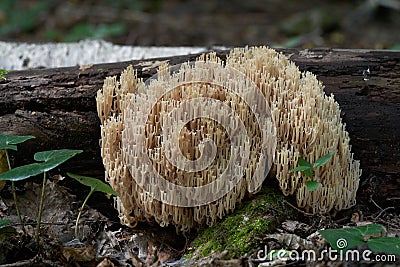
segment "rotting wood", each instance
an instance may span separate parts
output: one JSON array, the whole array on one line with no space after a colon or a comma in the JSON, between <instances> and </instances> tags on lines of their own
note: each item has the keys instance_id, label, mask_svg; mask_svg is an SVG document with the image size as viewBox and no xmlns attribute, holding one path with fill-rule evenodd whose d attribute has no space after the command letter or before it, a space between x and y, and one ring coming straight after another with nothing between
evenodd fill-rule
<instances>
[{"instance_id":1,"label":"rotting wood","mask_svg":"<svg viewBox=\"0 0 400 267\"><path fill-rule=\"evenodd\" d=\"M138 70L138 75L144 79L151 77L162 62L169 61L172 65L195 59L197 55L93 65L92 66L14 71L6 75L7 80L0 81L0 132L18 135L34 135L38 138L21 145L20 151L24 153L14 153L16 165L32 162L34 152L43 150L65 148L83 149L85 152L74 160L63 165L62 169L80 173L101 176L103 172L99 148L99 121L97 117L95 97L97 90L101 88L106 76L119 75L124 68L131 64ZM400 198L400 128L400 51L364 50L313 49L307 50L283 49L282 52L298 65L301 70L312 71L324 84L327 95L333 93L341 107L343 120L347 125L356 159L360 160L363 171L361 193L361 197L368 197L374 193L379 200ZM224 58L227 51L217 51L218 55Z\"/></svg>"}]
</instances>

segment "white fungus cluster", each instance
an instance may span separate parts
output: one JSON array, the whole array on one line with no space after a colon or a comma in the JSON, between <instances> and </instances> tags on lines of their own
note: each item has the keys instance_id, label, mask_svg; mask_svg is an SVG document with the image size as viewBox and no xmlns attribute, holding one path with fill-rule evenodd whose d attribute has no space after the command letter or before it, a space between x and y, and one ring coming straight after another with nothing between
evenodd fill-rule
<instances>
[{"instance_id":1,"label":"white fungus cluster","mask_svg":"<svg viewBox=\"0 0 400 267\"><path fill-rule=\"evenodd\" d=\"M233 49L224 63L214 54L204 55L192 64L182 64L176 72L171 72L170 66L162 64L155 79L145 82L138 78L133 68L129 67L122 73L118 82L116 77L107 77L102 88L97 95L97 108L101 123L101 152L106 172L106 179L119 195L116 204L122 223L133 227L140 221L155 221L161 225L174 224L181 232L202 225L210 225L234 209L236 204L242 200L247 192L254 193L259 190L261 183L254 183L254 179L263 180L271 163L284 195L296 194L298 206L316 213L322 213L349 208L354 204L361 171L350 150L348 134L341 120L339 107L332 97L324 94L323 87L311 73L301 73L292 61L271 49L260 47ZM290 169L296 167L298 156L312 162L331 151L335 151L331 161L315 171L315 179L321 183L316 191L307 191L305 184L308 178L301 173L289 173ZM264 107L261 98L266 102L271 120L260 122L260 116L254 113L253 106ZM214 102L193 102L192 99L215 99L224 105L219 105ZM250 85L249 79L258 92L246 92ZM192 191L186 188L200 188L210 188L202 191ZM249 105L247 99L257 99L254 105ZM210 147L204 140L214 140ZM235 93L225 88L235 88Z\"/></svg>"}]
</instances>

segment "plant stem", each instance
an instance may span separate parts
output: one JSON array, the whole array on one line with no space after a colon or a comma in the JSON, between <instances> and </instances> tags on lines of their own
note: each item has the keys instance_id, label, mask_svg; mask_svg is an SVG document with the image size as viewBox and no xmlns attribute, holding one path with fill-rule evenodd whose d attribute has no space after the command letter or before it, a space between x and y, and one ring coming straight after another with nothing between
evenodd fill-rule
<instances>
[{"instance_id":1,"label":"plant stem","mask_svg":"<svg viewBox=\"0 0 400 267\"><path fill-rule=\"evenodd\" d=\"M96 190L92 189L91 190L88 194L83 203L80 209L76 220L75 229L75 236L78 241L79 239L79 221L83 210L89 198L93 193Z\"/></svg>"},{"instance_id":2,"label":"plant stem","mask_svg":"<svg viewBox=\"0 0 400 267\"><path fill-rule=\"evenodd\" d=\"M40 227L42 214L43 208L43 204L45 196L46 180L46 172L44 172L42 186L41 196L39 208L38 215L36 233L36 241L38 247L39 245Z\"/></svg>"},{"instance_id":3,"label":"plant stem","mask_svg":"<svg viewBox=\"0 0 400 267\"><path fill-rule=\"evenodd\" d=\"M15 182L13 181L11 181L12 191L14 201L17 214L19 221L19 222L22 226L22 229L25 236L27 235L24 223L22 219L22 218L18 204L16 192L15 186ZM6 148L5 152L8 165L8 169L11 170L11 166L8 153L8 151Z\"/></svg>"}]
</instances>

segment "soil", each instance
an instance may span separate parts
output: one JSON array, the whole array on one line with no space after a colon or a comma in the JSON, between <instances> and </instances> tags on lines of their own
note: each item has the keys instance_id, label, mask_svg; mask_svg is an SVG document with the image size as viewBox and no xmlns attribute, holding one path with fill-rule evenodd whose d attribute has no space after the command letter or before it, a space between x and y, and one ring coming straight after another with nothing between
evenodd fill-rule
<instances>
[{"instance_id":1,"label":"soil","mask_svg":"<svg viewBox=\"0 0 400 267\"><path fill-rule=\"evenodd\" d=\"M225 1L162 1L158 0L146 1L107 0L97 1L38 1L34 0L14 1L4 0L0 5L0 39L7 41L42 42L53 41L76 41L83 38L103 38L114 43L131 45L202 46L222 45L227 46L262 45L293 47L339 47L346 48L399 49L400 34L396 34L400 28L400 4L396 1L324 1L280 1L276 0L262 1ZM11 218L12 226L0 228L0 264L11 266L178 266L183 264L184 254L196 250L191 242L198 233L176 234L174 227L164 228L149 224L142 224L134 230L120 225L111 201L102 195L94 195L81 219L79 241L74 238L73 232L76 216L86 191L71 189L71 184L54 176L47 185L47 194L40 241L36 245L35 232L38 195L40 191L40 184L28 183L20 186L19 199L27 233L25 237L16 217L15 208L7 186L3 189L0 200L0 218ZM327 245L321 239L315 238L317 230L324 228L363 225L369 223L383 224L389 236L400 236L400 220L397 207L381 207L372 199L360 202L350 210L327 216L313 216L289 205L295 201L288 199L286 208L294 214L278 224L275 232L258 236L258 244L266 244L272 240L284 245L289 237L299 244L308 241L317 251ZM261 248L256 246L247 255L236 255L233 260L223 251L211 251L209 256L185 264L196 264L206 266L244 266L261 264L254 259ZM291 260L290 265L308 265L313 264ZM364 266L378 263L363 262ZM341 261L329 264L346 264ZM274 262L275 266L284 263Z\"/></svg>"}]
</instances>

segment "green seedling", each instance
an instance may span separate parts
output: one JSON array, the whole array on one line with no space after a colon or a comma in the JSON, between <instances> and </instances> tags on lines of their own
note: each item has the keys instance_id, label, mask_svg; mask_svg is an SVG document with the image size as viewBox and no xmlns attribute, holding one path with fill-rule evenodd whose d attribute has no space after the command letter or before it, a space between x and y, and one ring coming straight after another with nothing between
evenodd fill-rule
<instances>
[{"instance_id":1,"label":"green seedling","mask_svg":"<svg viewBox=\"0 0 400 267\"><path fill-rule=\"evenodd\" d=\"M0 220L0 229L4 227L9 225L10 223L11 225L11 220L7 219L2 219L4 220Z\"/></svg>"},{"instance_id":2,"label":"green seedling","mask_svg":"<svg viewBox=\"0 0 400 267\"><path fill-rule=\"evenodd\" d=\"M315 169L324 165L329 162L330 159L334 153L335 152L330 152L317 160L312 164L299 156L298 161L299 166L290 170L289 172L294 172L299 171L304 172L305 175L311 179L305 183L308 191L312 191L316 190L319 184L318 181L314 181L314 171Z\"/></svg>"},{"instance_id":3,"label":"green seedling","mask_svg":"<svg viewBox=\"0 0 400 267\"><path fill-rule=\"evenodd\" d=\"M8 150L12 150L17 151L17 147L16 145L24 142L30 139L36 138L33 136L13 136L2 134L0 134L0 152L3 150L6 156L7 166L6 171L11 170L11 166L9 157ZM22 226L23 231L26 236L26 232L23 220L22 219L19 208L16 194L15 185L14 181L11 181L13 199L14 201L17 214L19 221L19 222ZM0 79L4 73L0 69ZM2 172L4 171L0 171L0 173Z\"/></svg>"},{"instance_id":4,"label":"green seedling","mask_svg":"<svg viewBox=\"0 0 400 267\"><path fill-rule=\"evenodd\" d=\"M395 254L400 255L400 238L392 237L382 237L382 225L378 224L371 224L362 226L346 228L320 230L318 231L321 235L335 250L344 252L352 248L359 247L357 246L367 245L370 250L376 253L382 253Z\"/></svg>"},{"instance_id":5,"label":"green seedling","mask_svg":"<svg viewBox=\"0 0 400 267\"><path fill-rule=\"evenodd\" d=\"M38 213L36 235L36 241L39 246L39 238L41 219L43 208L43 203L45 194L46 178L46 172L54 168L63 163L74 156L84 151L81 150L72 150L64 149L62 150L54 150L48 151L38 152L34 154L34 159L38 162L14 168L6 172L0 174L0 180L8 180L13 182L27 179L27 178L38 175L43 173L42 189L41 194L40 203Z\"/></svg>"},{"instance_id":6,"label":"green seedling","mask_svg":"<svg viewBox=\"0 0 400 267\"><path fill-rule=\"evenodd\" d=\"M8 70L0 69L0 81L2 79L6 80L6 78L7 77L3 76L9 72Z\"/></svg>"},{"instance_id":7,"label":"green seedling","mask_svg":"<svg viewBox=\"0 0 400 267\"><path fill-rule=\"evenodd\" d=\"M97 191L100 192L111 195L118 196L118 194L108 185L98 179L90 177L82 176L70 173L67 173L68 176L76 180L82 184L90 187L91 189L90 191L84 200L84 201L80 209L76 220L75 229L75 236L78 241L79 239L79 221L83 210L88 200L93 193Z\"/></svg>"}]
</instances>

